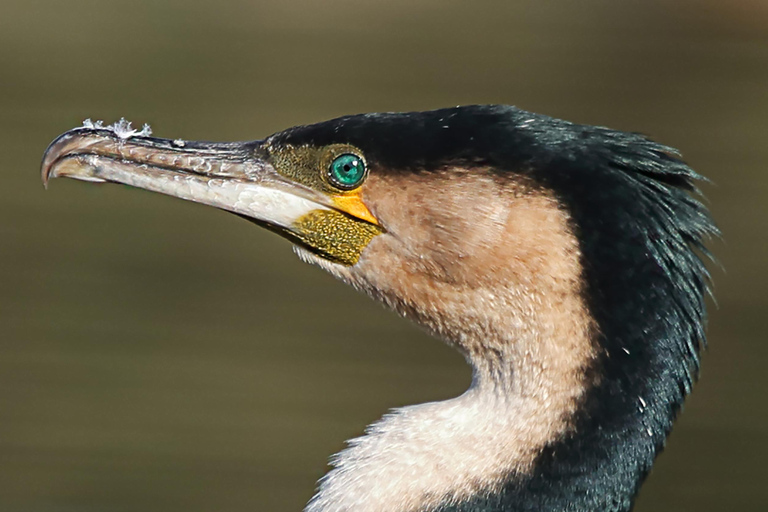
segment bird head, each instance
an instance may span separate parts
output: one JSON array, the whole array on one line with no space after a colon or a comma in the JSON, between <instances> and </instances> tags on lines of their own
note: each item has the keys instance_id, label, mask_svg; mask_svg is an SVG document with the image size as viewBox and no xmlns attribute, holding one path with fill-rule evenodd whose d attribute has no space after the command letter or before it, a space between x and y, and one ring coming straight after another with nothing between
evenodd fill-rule
<instances>
[{"instance_id":1,"label":"bird head","mask_svg":"<svg viewBox=\"0 0 768 512\"><path fill-rule=\"evenodd\" d=\"M156 138L118 125L107 127L90 123L61 135L49 147L43 160L43 179L66 177L90 181L120 183L159 192L233 212L279 234L293 242L301 259L321 266L344 281L366 291L446 338L461 338L465 326L487 323L488 312L504 308L510 289L520 294L539 295L561 301L580 287L579 251L567 213L553 193L532 176L540 146L537 134L551 130L552 119L504 107L475 106L418 113L364 114L286 130L262 140L238 143L197 142Z\"/></svg>"}]
</instances>

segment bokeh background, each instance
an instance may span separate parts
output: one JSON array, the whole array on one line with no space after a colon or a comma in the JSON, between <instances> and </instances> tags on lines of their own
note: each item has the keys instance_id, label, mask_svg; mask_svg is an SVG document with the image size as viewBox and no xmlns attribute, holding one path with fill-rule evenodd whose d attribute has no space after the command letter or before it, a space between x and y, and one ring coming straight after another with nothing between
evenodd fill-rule
<instances>
[{"instance_id":1,"label":"bokeh background","mask_svg":"<svg viewBox=\"0 0 768 512\"><path fill-rule=\"evenodd\" d=\"M419 110L470 103L506 103L579 122L643 132L682 150L690 163L713 181L704 187L725 239L712 245L725 270L714 269L718 307L711 307L710 340L701 379L639 499L637 511L763 511L768 509L767 342L768 268L768 3L762 0L514 2L424 0L322 1L3 0L0 10L0 511L299 511L310 497L330 455L390 407L456 396L468 385L471 373L457 354L408 323L294 257L288 243L229 214L142 191L59 180L44 192L38 173L40 157L49 141L85 118L150 122L159 137L237 141L258 138L287 127L356 112Z\"/></svg>"}]
</instances>

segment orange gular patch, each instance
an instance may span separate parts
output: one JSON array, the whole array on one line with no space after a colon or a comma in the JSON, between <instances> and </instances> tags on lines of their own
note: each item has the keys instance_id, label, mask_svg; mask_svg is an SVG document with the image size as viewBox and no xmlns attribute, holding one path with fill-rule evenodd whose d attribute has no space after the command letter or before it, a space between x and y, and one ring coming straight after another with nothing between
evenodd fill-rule
<instances>
[{"instance_id":1,"label":"orange gular patch","mask_svg":"<svg viewBox=\"0 0 768 512\"><path fill-rule=\"evenodd\" d=\"M358 192L349 194L332 196L332 202L336 208L354 217L370 223L376 226L380 226L379 222L364 203Z\"/></svg>"}]
</instances>

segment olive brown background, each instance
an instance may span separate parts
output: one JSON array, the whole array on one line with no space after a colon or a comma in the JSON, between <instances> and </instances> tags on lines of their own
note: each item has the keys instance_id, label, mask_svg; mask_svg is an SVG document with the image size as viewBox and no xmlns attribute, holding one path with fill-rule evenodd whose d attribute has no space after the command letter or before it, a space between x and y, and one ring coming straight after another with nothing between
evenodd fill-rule
<instances>
[{"instance_id":1,"label":"olive brown background","mask_svg":"<svg viewBox=\"0 0 768 512\"><path fill-rule=\"evenodd\" d=\"M288 242L224 212L125 187L56 180L45 192L39 178L39 160L49 140L87 118L149 122L159 137L218 140L258 139L286 127L357 112L421 110L470 103L503 103L579 122L641 132L682 150L690 164L713 181L703 187L725 239L711 244L725 270L713 266L718 306L711 306L710 346L704 357L703 375L640 496L637 511L762 511L768 509L767 363L768 289L768 3L760 0L519 2L389 1L83 1L3 0L0 10L0 511L298 511L309 498L330 454L391 407L455 396L467 387L471 374L460 356L408 323L294 257Z\"/></svg>"}]
</instances>

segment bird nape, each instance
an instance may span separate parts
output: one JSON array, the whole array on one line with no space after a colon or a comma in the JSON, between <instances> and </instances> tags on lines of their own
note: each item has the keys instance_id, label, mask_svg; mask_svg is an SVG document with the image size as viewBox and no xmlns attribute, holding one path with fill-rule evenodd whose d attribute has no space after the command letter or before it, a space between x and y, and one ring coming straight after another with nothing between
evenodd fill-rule
<instances>
[{"instance_id":1,"label":"bird nape","mask_svg":"<svg viewBox=\"0 0 768 512\"><path fill-rule=\"evenodd\" d=\"M355 115L283 131L258 142L210 143L155 138L122 122L109 127L91 123L63 134L47 148L42 167L43 181L56 177L127 184L228 210L289 238L302 260L315 264L423 326L461 352L474 369L471 387L456 399L395 409L339 454L306 509L310 512L374 512L627 511L659 451L698 372L709 276L700 256L708 255L703 243L717 232L705 207L696 199L698 175L680 160L676 151L639 135L575 124L505 106L467 106L424 112Z\"/></svg>"}]
</instances>

